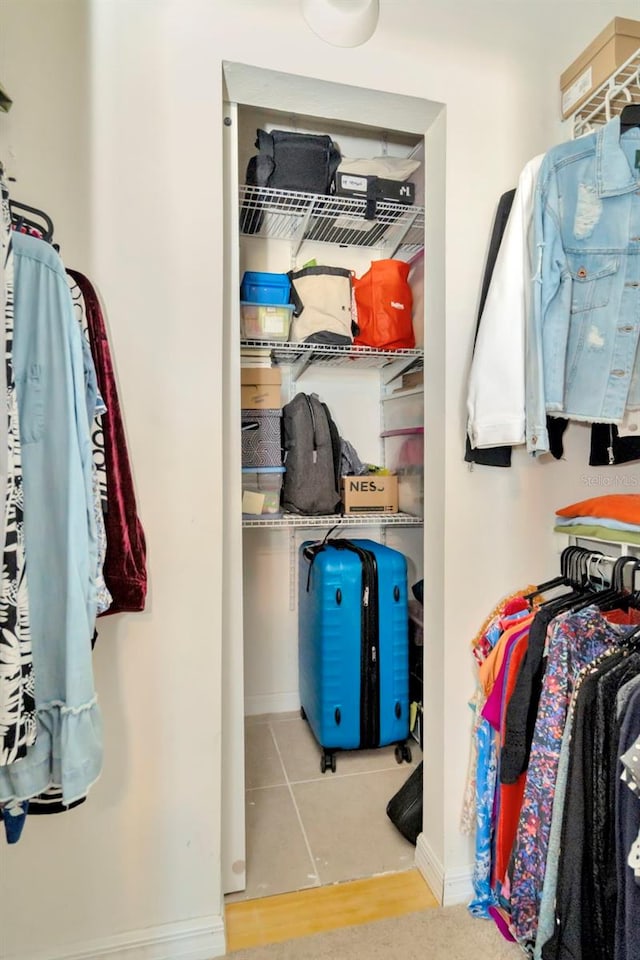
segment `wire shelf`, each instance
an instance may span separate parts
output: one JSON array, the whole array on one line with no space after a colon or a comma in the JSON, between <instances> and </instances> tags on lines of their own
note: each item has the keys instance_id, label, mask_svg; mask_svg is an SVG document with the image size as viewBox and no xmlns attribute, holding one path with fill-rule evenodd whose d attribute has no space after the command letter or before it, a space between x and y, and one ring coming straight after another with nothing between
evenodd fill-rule
<instances>
[{"instance_id":1,"label":"wire shelf","mask_svg":"<svg viewBox=\"0 0 640 960\"><path fill-rule=\"evenodd\" d=\"M242 185L240 189L240 230L242 234L261 238L294 241L300 245L304 240L348 246L381 247L405 260L410 260L422 250L424 243L425 212L423 207L387 201L377 201L374 219L366 219L367 201L359 198L334 195L320 195L262 187Z\"/></svg>"},{"instance_id":2,"label":"wire shelf","mask_svg":"<svg viewBox=\"0 0 640 960\"><path fill-rule=\"evenodd\" d=\"M262 349L269 352L273 362L279 365L312 364L323 364L327 366L351 366L355 364L359 367L382 368L392 363L404 360L411 362L412 369L422 369L424 362L424 351L420 348L387 351L364 346L352 345L341 346L337 345L258 340L241 340L241 348Z\"/></svg>"},{"instance_id":3,"label":"wire shelf","mask_svg":"<svg viewBox=\"0 0 640 960\"><path fill-rule=\"evenodd\" d=\"M369 513L364 514L330 515L316 517L312 516L302 516L295 514L287 514L277 517L259 517L253 518L243 517L242 524L244 528L311 528L339 526L356 526L360 527L379 526L423 526L423 518L403 513Z\"/></svg>"},{"instance_id":4,"label":"wire shelf","mask_svg":"<svg viewBox=\"0 0 640 960\"><path fill-rule=\"evenodd\" d=\"M626 104L640 102L640 48L628 60L605 81L571 117L574 139L605 123L614 116L619 115Z\"/></svg>"}]
</instances>

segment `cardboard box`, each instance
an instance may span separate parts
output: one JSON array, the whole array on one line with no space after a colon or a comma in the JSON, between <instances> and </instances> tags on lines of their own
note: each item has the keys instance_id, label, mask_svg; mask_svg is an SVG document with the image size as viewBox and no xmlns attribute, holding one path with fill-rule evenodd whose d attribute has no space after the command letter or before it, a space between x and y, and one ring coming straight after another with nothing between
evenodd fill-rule
<instances>
[{"instance_id":1,"label":"cardboard box","mask_svg":"<svg viewBox=\"0 0 640 960\"><path fill-rule=\"evenodd\" d=\"M603 30L562 74L560 79L561 95L561 109L563 120L575 113L601 84L640 48L640 21L616 17Z\"/></svg>"},{"instance_id":2,"label":"cardboard box","mask_svg":"<svg viewBox=\"0 0 640 960\"><path fill-rule=\"evenodd\" d=\"M368 475L366 476L347 476L342 478L342 493L345 513L398 513L398 477L390 475Z\"/></svg>"},{"instance_id":3,"label":"cardboard box","mask_svg":"<svg viewBox=\"0 0 640 960\"><path fill-rule=\"evenodd\" d=\"M276 409L282 406L280 391L282 376L280 368L276 367L241 367L241 407L249 409Z\"/></svg>"},{"instance_id":4,"label":"cardboard box","mask_svg":"<svg viewBox=\"0 0 640 960\"><path fill-rule=\"evenodd\" d=\"M416 388L424 385L424 374L423 370L416 370L402 375L402 385L396 389L403 390Z\"/></svg>"}]
</instances>

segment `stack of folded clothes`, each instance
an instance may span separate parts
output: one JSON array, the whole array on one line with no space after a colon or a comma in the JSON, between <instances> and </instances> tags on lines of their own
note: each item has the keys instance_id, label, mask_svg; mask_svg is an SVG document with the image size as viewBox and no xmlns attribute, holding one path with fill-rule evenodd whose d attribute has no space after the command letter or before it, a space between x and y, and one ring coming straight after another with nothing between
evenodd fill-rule
<instances>
[{"instance_id":1,"label":"stack of folded clothes","mask_svg":"<svg viewBox=\"0 0 640 960\"><path fill-rule=\"evenodd\" d=\"M609 494L581 501L557 510L554 530L572 536L640 544L640 494Z\"/></svg>"}]
</instances>

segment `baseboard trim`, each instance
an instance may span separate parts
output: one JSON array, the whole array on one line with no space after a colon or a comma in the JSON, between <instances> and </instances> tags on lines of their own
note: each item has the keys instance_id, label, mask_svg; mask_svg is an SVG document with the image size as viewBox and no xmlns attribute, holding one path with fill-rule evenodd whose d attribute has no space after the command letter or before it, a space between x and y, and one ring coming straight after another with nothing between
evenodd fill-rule
<instances>
[{"instance_id":1,"label":"baseboard trim","mask_svg":"<svg viewBox=\"0 0 640 960\"><path fill-rule=\"evenodd\" d=\"M300 700L298 692L294 692L270 694L252 696L245 697L245 716L253 716L274 713L278 713L299 711L300 707Z\"/></svg>"},{"instance_id":2,"label":"baseboard trim","mask_svg":"<svg viewBox=\"0 0 640 960\"><path fill-rule=\"evenodd\" d=\"M35 953L22 953L5 956L4 960L208 960L224 956L226 951L224 921L220 914L136 931L81 943L70 944L68 948L49 949Z\"/></svg>"},{"instance_id":3,"label":"baseboard trim","mask_svg":"<svg viewBox=\"0 0 640 960\"><path fill-rule=\"evenodd\" d=\"M417 868L421 873L439 904L443 905L444 879L444 869L442 864L436 856L425 837L424 833L420 833L418 837L416 846L415 863Z\"/></svg>"},{"instance_id":4,"label":"baseboard trim","mask_svg":"<svg viewBox=\"0 0 640 960\"><path fill-rule=\"evenodd\" d=\"M462 904L468 904L471 900L473 896L472 874L472 868L468 868L458 871L454 871L446 874L444 883L443 900L443 906L447 907Z\"/></svg>"},{"instance_id":5,"label":"baseboard trim","mask_svg":"<svg viewBox=\"0 0 640 960\"><path fill-rule=\"evenodd\" d=\"M418 869L440 904L446 907L469 902L473 895L472 877L473 875L471 867L462 870L445 873L443 866L426 839L424 834L420 834L417 840L415 862Z\"/></svg>"}]
</instances>

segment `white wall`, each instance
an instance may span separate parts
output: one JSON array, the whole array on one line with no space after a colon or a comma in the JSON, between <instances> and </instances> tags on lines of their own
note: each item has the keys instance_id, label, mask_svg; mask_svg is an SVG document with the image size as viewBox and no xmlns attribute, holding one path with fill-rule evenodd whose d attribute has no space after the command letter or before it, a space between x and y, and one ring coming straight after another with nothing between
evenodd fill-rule
<instances>
[{"instance_id":1,"label":"white wall","mask_svg":"<svg viewBox=\"0 0 640 960\"><path fill-rule=\"evenodd\" d=\"M11 115L0 120L3 151L13 143L21 196L52 211L66 261L90 273L106 300L143 521L149 539L151 588L147 613L119 618L101 628L95 671L106 722L107 749L104 775L85 806L65 817L30 821L21 844L3 853L0 886L3 945L9 956L62 958L71 944L170 925L200 919L213 944L220 905L220 500L220 355L222 283L221 169L222 165L221 60L228 59L447 103L447 336L445 557L446 593L442 694L446 735L442 768L433 775L443 785L441 812L430 827L432 847L449 875L465 870L470 861L468 841L457 830L470 735L467 701L474 682L468 643L494 601L524 581L545 577L555 569L551 531L553 507L583 495L587 438L575 431L566 463L535 464L516 454L513 470L469 469L463 462L464 390L488 236L498 196L513 185L524 162L570 132L558 124L557 76L613 15L637 16L637 2L436 2L383 0L379 30L368 44L353 50L329 48L307 30L294 0L265 4L250 0L138 2L134 0L4 0L0 6L0 77L16 101Z\"/></svg>"}]
</instances>

